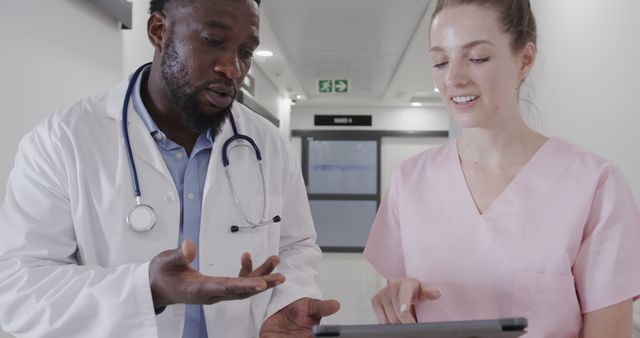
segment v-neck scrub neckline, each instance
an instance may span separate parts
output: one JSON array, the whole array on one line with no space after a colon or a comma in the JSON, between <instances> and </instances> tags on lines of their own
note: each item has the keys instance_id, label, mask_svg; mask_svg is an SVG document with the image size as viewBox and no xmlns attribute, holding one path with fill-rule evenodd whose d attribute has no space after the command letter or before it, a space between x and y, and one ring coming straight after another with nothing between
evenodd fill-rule
<instances>
[{"instance_id":1,"label":"v-neck scrub neckline","mask_svg":"<svg viewBox=\"0 0 640 338\"><path fill-rule=\"evenodd\" d=\"M453 163L457 164L455 168L460 179L456 180L463 182L463 187L466 192L468 203L465 204L469 206L477 213L477 216L481 217L491 212L492 207L497 203L499 203L503 195L510 193L510 189L512 185L517 185L521 176L525 176L525 181L527 173L532 171L534 175L539 157L544 157L545 148L553 147L554 138L549 138L537 150L529 160L519 171L494 200L490 204L484 211L481 211L473 194L466 178L459 153L457 142L451 142L454 148L455 159Z\"/></svg>"}]
</instances>

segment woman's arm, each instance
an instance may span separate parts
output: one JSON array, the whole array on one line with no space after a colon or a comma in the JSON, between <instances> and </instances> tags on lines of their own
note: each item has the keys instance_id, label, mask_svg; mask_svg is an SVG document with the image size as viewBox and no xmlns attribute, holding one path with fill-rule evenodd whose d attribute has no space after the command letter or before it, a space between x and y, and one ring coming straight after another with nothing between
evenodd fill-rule
<instances>
[{"instance_id":1,"label":"woman's arm","mask_svg":"<svg viewBox=\"0 0 640 338\"><path fill-rule=\"evenodd\" d=\"M583 314L583 338L597 338L601 337L618 338L632 338L632 319L633 309L632 307L633 301L630 299L620 303L591 312Z\"/></svg>"}]
</instances>

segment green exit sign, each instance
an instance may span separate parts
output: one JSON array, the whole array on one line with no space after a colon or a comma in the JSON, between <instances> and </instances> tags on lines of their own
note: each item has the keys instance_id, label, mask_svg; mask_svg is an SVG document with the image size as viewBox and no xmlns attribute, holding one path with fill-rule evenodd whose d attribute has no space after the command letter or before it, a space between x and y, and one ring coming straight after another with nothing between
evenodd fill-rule
<instances>
[{"instance_id":1,"label":"green exit sign","mask_svg":"<svg viewBox=\"0 0 640 338\"><path fill-rule=\"evenodd\" d=\"M334 82L334 89L336 93L348 93L349 91L349 89L348 80L344 79L335 79Z\"/></svg>"},{"instance_id":2,"label":"green exit sign","mask_svg":"<svg viewBox=\"0 0 640 338\"><path fill-rule=\"evenodd\" d=\"M327 79L320 79L322 80L318 80L318 89L319 93L333 93L333 80Z\"/></svg>"},{"instance_id":3,"label":"green exit sign","mask_svg":"<svg viewBox=\"0 0 640 338\"><path fill-rule=\"evenodd\" d=\"M317 85L318 93L322 94L339 93L349 93L349 79L318 79Z\"/></svg>"}]
</instances>

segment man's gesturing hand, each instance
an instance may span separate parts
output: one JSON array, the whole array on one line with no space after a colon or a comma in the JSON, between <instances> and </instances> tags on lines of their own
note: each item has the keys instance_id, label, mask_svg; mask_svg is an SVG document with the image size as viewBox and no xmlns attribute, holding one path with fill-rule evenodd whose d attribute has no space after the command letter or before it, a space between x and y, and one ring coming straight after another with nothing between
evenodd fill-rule
<instances>
[{"instance_id":1,"label":"man's gesturing hand","mask_svg":"<svg viewBox=\"0 0 640 338\"><path fill-rule=\"evenodd\" d=\"M301 298L286 306L265 320L261 328L260 334L260 338L312 338L312 326L319 324L322 318L334 314L339 310L340 306L339 302L335 300L322 300L307 298Z\"/></svg>"},{"instance_id":2,"label":"man's gesturing hand","mask_svg":"<svg viewBox=\"0 0 640 338\"><path fill-rule=\"evenodd\" d=\"M178 303L195 304L212 304L220 301L246 298L283 283L285 279L283 275L272 272L279 263L279 257L271 256L259 267L253 270L251 257L249 253L243 253L241 260L241 267L238 277L215 277L203 275L189 265L196 257L196 247L192 240L185 240L182 244L181 248L165 251L159 254L152 259L149 266L149 276L152 295L155 308Z\"/></svg>"}]
</instances>

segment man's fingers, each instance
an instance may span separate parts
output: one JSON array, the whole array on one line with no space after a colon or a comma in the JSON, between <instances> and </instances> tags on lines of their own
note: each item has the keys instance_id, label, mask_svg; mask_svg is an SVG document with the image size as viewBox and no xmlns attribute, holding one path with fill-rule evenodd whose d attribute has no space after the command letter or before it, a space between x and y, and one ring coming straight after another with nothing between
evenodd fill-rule
<instances>
[{"instance_id":1,"label":"man's fingers","mask_svg":"<svg viewBox=\"0 0 640 338\"><path fill-rule=\"evenodd\" d=\"M285 282L285 276L279 273L274 273L264 276L260 277L267 283L267 288L271 288L281 284Z\"/></svg>"},{"instance_id":2,"label":"man's fingers","mask_svg":"<svg viewBox=\"0 0 640 338\"><path fill-rule=\"evenodd\" d=\"M199 285L195 289L197 294L192 297L197 299L192 303L210 304L219 301L224 300L241 299L249 297L280 284L284 281L284 276L280 274L273 274L261 277L226 278L218 277L204 277L198 281Z\"/></svg>"},{"instance_id":3,"label":"man's fingers","mask_svg":"<svg viewBox=\"0 0 640 338\"><path fill-rule=\"evenodd\" d=\"M252 265L252 261L250 253L246 252L242 255L241 260L241 269L239 273L239 277L245 277L249 275L252 271L253 270Z\"/></svg>"},{"instance_id":4,"label":"man's fingers","mask_svg":"<svg viewBox=\"0 0 640 338\"><path fill-rule=\"evenodd\" d=\"M225 300L242 299L258 293L266 289L267 283L263 280L248 278L241 278L203 277L192 289L193 293L187 298L191 300L189 303L198 304L210 304Z\"/></svg>"},{"instance_id":5,"label":"man's fingers","mask_svg":"<svg viewBox=\"0 0 640 338\"><path fill-rule=\"evenodd\" d=\"M224 296L228 297L228 299L238 299L247 297L278 285L284 283L284 276L280 274L270 274L270 275L259 277L231 278L226 278L224 285Z\"/></svg>"},{"instance_id":6,"label":"man's fingers","mask_svg":"<svg viewBox=\"0 0 640 338\"><path fill-rule=\"evenodd\" d=\"M266 259L264 263L260 266L247 275L247 276L252 277L264 276L272 273L280 262L280 258L277 256L270 256L270 257Z\"/></svg>"},{"instance_id":7,"label":"man's fingers","mask_svg":"<svg viewBox=\"0 0 640 338\"><path fill-rule=\"evenodd\" d=\"M176 249L170 250L165 251L157 256L156 257L160 266L164 269L180 268L189 265L195 258L196 252L196 248L194 242L190 240L184 240L180 248Z\"/></svg>"},{"instance_id":8,"label":"man's fingers","mask_svg":"<svg viewBox=\"0 0 640 338\"><path fill-rule=\"evenodd\" d=\"M340 308L340 303L335 300L311 300L309 308L309 317L319 320L323 317L329 316L337 312Z\"/></svg>"},{"instance_id":9,"label":"man's fingers","mask_svg":"<svg viewBox=\"0 0 640 338\"><path fill-rule=\"evenodd\" d=\"M184 240L182 243L180 253L186 264L185 265L192 263L196 256L196 247L195 243L191 240Z\"/></svg>"}]
</instances>

